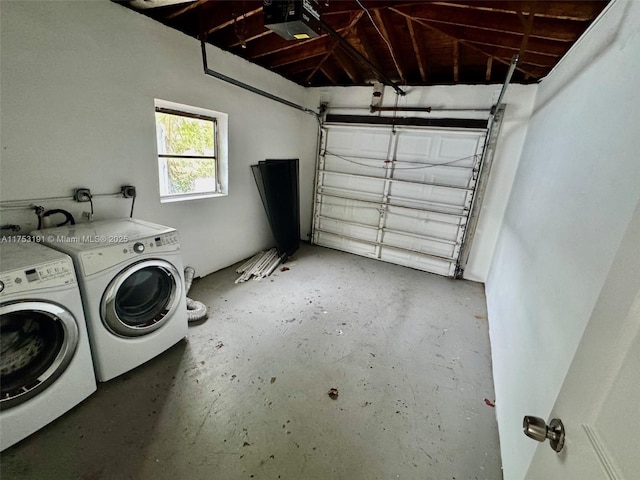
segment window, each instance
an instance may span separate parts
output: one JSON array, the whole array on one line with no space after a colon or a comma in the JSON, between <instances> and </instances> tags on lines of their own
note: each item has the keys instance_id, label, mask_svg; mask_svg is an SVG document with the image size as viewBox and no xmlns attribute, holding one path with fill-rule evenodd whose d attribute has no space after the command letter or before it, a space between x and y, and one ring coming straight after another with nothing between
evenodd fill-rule
<instances>
[{"instance_id":1,"label":"window","mask_svg":"<svg viewBox=\"0 0 640 480\"><path fill-rule=\"evenodd\" d=\"M223 113L164 101L155 100L155 114L160 194L161 203L227 195L227 115Z\"/></svg>"}]
</instances>

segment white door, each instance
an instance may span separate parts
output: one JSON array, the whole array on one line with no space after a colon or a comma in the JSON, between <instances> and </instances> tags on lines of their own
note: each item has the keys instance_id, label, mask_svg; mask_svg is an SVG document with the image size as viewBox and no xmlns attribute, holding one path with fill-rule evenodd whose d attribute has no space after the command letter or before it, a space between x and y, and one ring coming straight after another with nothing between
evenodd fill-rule
<instances>
[{"instance_id":1,"label":"white door","mask_svg":"<svg viewBox=\"0 0 640 480\"><path fill-rule=\"evenodd\" d=\"M527 480L550 479L576 480L605 479L640 479L640 253L640 208L639 204L613 263L553 410L552 417L561 418L566 430L566 445L559 455L549 448L548 442L539 445L527 475Z\"/></svg>"},{"instance_id":2,"label":"white door","mask_svg":"<svg viewBox=\"0 0 640 480\"><path fill-rule=\"evenodd\" d=\"M461 129L396 126L340 125L326 125L318 169L314 215L313 241L317 244L450 277L454 277L476 184L486 135L486 129Z\"/></svg>"}]
</instances>

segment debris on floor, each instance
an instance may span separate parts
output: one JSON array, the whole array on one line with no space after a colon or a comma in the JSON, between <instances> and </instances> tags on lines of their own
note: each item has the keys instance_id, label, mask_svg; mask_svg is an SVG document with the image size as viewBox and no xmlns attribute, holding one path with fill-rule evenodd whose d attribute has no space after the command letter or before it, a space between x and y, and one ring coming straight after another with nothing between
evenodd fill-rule
<instances>
[{"instance_id":1,"label":"debris on floor","mask_svg":"<svg viewBox=\"0 0 640 480\"><path fill-rule=\"evenodd\" d=\"M486 405L491 407L495 407L495 403L486 398L484 398L484 401Z\"/></svg>"},{"instance_id":2,"label":"debris on floor","mask_svg":"<svg viewBox=\"0 0 640 480\"><path fill-rule=\"evenodd\" d=\"M328 392L329 397L333 400L336 400L338 397L339 393L337 388L330 388Z\"/></svg>"},{"instance_id":3,"label":"debris on floor","mask_svg":"<svg viewBox=\"0 0 640 480\"><path fill-rule=\"evenodd\" d=\"M222 348L224 346L223 342L219 341L215 344L215 348L218 349Z\"/></svg>"},{"instance_id":4,"label":"debris on floor","mask_svg":"<svg viewBox=\"0 0 640 480\"><path fill-rule=\"evenodd\" d=\"M256 280L260 280L269 276L278 266L284 259L284 255L279 256L276 249L273 248L265 252L263 251L257 253L238 268L236 272L242 274L235 282L236 284L244 282L252 278L252 277Z\"/></svg>"}]
</instances>

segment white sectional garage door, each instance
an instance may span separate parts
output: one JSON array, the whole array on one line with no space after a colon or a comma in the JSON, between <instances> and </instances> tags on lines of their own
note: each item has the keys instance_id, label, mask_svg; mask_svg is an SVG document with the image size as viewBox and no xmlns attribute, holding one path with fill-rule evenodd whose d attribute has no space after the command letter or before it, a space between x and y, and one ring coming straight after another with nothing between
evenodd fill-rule
<instances>
[{"instance_id":1,"label":"white sectional garage door","mask_svg":"<svg viewBox=\"0 0 640 480\"><path fill-rule=\"evenodd\" d=\"M454 276L475 187L486 134L486 129L464 129L388 126L326 125L318 168L314 216L313 242L317 244L450 277Z\"/></svg>"}]
</instances>

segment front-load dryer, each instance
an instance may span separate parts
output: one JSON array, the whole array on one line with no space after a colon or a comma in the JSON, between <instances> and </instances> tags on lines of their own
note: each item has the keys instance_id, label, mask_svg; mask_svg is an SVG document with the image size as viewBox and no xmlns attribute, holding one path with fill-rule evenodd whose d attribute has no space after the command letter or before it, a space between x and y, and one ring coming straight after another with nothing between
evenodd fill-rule
<instances>
[{"instance_id":1,"label":"front-load dryer","mask_svg":"<svg viewBox=\"0 0 640 480\"><path fill-rule=\"evenodd\" d=\"M97 377L99 381L107 381L137 367L166 350L186 336L188 326L183 264L178 235L175 229L135 219L120 219L91 222L31 232L47 245L70 255L74 262L83 300Z\"/></svg>"},{"instance_id":2,"label":"front-load dryer","mask_svg":"<svg viewBox=\"0 0 640 480\"><path fill-rule=\"evenodd\" d=\"M36 243L12 243L12 237L4 237L0 245L0 390L0 449L4 450L56 419L96 391L96 382L82 304L73 264L69 256ZM14 240L27 240L16 236Z\"/></svg>"}]
</instances>

